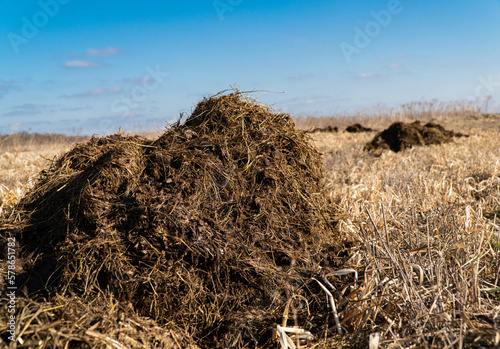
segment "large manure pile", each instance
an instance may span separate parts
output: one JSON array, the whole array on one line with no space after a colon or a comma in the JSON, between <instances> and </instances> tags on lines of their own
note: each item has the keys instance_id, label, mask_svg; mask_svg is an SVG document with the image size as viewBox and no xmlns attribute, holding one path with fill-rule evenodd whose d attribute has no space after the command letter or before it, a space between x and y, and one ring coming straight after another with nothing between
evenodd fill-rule
<instances>
[{"instance_id":1,"label":"large manure pile","mask_svg":"<svg viewBox=\"0 0 500 349\"><path fill-rule=\"evenodd\" d=\"M185 335L201 347L269 346L273 325L280 322L285 305L294 296L309 299L309 312L327 313L322 291L312 277L319 277L343 262L339 254L343 240L335 230L335 209L323 187L323 172L320 154L310 146L304 133L296 130L288 114L279 114L246 98L239 92L206 99L199 103L184 124L170 128L155 141L119 135L91 139L58 158L49 169L42 172L38 184L0 224L2 244L10 236L15 236L19 245L19 271L18 282L33 301L67 302L72 299L80 305L110 298L139 317L152 319L160 326L175 326L183 331L183 345L188 342ZM53 345L49 330L43 340ZM94 331L106 334L106 328L95 327ZM175 335L170 337L165 342L176 343ZM309 330L320 331L310 322ZM79 331L69 331L77 337Z\"/></svg>"},{"instance_id":2,"label":"large manure pile","mask_svg":"<svg viewBox=\"0 0 500 349\"><path fill-rule=\"evenodd\" d=\"M418 121L412 123L396 122L392 124L386 129L375 136L372 141L365 145L365 150L372 152L376 155L380 155L385 150L390 150L397 152L410 148L414 146L419 146L444 143L449 142L455 137L461 137L465 135L444 129L441 125L430 122L423 125Z\"/></svg>"}]
</instances>

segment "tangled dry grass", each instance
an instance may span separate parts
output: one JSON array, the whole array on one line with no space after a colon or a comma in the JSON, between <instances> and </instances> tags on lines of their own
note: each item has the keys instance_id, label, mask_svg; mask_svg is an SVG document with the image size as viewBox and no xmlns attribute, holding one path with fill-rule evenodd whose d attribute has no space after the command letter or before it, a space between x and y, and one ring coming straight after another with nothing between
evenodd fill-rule
<instances>
[{"instance_id":1,"label":"tangled dry grass","mask_svg":"<svg viewBox=\"0 0 500 349\"><path fill-rule=\"evenodd\" d=\"M337 217L337 228L340 235L358 243L351 248L348 260L340 267L344 270L329 273L328 279L319 279L333 294L344 335L336 335L335 322L320 287L316 286L313 292L314 314L308 313L308 303L299 297L277 307L275 322L288 317L296 324L313 330L314 341L300 342L301 347L328 348L344 347L363 348L378 341L380 348L474 348L497 347L500 343L500 225L497 218L500 214L500 116L465 113L436 114L420 120L438 122L449 129L470 134L469 138L458 138L445 144L407 149L397 153L388 150L376 158L362 149L375 133L314 133L312 143L322 154L327 187L332 201L341 209ZM172 322L161 324L147 319L114 298L101 298L95 302L68 305L64 302L26 302L25 320L20 326L21 331L34 331L41 339L49 333L62 344L108 348L163 347L167 348L196 347L190 332ZM380 119L380 125L367 124L379 130L393 122L393 118ZM251 329L258 314L246 313L246 319ZM414 121L413 115L402 116L403 121ZM277 342L267 342L266 347L280 347ZM323 313L317 312L321 303L325 309ZM360 120L355 118L346 122L350 124ZM94 317L91 324L84 319ZM109 315L103 316L102 307Z\"/></svg>"}]
</instances>

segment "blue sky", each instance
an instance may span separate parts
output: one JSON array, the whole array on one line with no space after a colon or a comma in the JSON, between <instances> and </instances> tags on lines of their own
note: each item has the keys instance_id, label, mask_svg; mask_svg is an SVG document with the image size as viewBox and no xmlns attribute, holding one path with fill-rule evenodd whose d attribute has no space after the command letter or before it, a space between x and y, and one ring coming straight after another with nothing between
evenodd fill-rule
<instances>
[{"instance_id":1,"label":"blue sky","mask_svg":"<svg viewBox=\"0 0 500 349\"><path fill-rule=\"evenodd\" d=\"M420 0L328 1L211 0L201 1L103 1L51 0L29 1L0 0L0 134L23 130L77 133L105 133L123 126L127 130L163 125L178 118L180 113L189 113L200 99L236 85L243 91L258 90L254 95L261 101L295 115L331 115L338 112L353 111L382 104L394 106L413 101L482 99L492 95L496 111L500 110L500 0L465 0L443 1Z\"/></svg>"}]
</instances>

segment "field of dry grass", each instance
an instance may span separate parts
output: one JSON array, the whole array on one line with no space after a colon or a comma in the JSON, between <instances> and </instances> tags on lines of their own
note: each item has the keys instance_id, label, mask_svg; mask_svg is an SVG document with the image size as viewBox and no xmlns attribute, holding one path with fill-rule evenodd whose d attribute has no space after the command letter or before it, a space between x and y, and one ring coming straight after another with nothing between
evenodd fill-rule
<instances>
[{"instance_id":1,"label":"field of dry grass","mask_svg":"<svg viewBox=\"0 0 500 349\"><path fill-rule=\"evenodd\" d=\"M15 134L7 136L0 136L0 215L5 206L14 204L34 183L39 172L43 169L50 165L51 161L58 155L70 149L72 144L81 139L73 137L68 137L61 135L40 135ZM82 140L88 138L83 136Z\"/></svg>"},{"instance_id":2,"label":"field of dry grass","mask_svg":"<svg viewBox=\"0 0 500 349\"><path fill-rule=\"evenodd\" d=\"M362 286L345 298L339 297L343 325L365 333L380 333L382 347L425 347L429 346L454 348L463 346L490 347L498 345L500 338L499 266L498 261L500 226L497 217L500 213L500 133L497 128L486 132L478 117L473 124L463 120L450 120L456 129L471 133L471 137L456 139L452 143L415 148L398 153L386 152L379 159L363 152L363 145L373 137L373 133L353 134L344 133L334 134L322 133L313 135L315 144L323 154L328 186L332 196L345 213L340 226L341 231L359 241L361 246L355 253L350 266L361 274Z\"/></svg>"},{"instance_id":3,"label":"field of dry grass","mask_svg":"<svg viewBox=\"0 0 500 349\"><path fill-rule=\"evenodd\" d=\"M299 119L296 124L302 128L332 125L342 128L355 122L380 130L394 121L433 120L452 130L467 133L470 137L456 139L450 143L415 148L396 153L389 151L376 158L363 151L364 144L372 139L375 133L316 133L311 136L314 144L323 155L327 186L334 201L341 208L340 231L358 242L346 267L357 272L339 277L345 281L345 288L337 290L335 296L341 324L348 333L348 342L357 337L366 348L369 336L380 339L379 348L428 348L494 347L500 344L500 222L500 115L485 115L469 110L454 110L437 109L426 113L424 108L417 111L379 115L372 119L362 115L340 118ZM41 147L36 145L19 151L14 146L0 151L0 208L14 204L27 189L31 187L38 171L50 164L50 159L67 148L68 144L55 143ZM328 341L324 347L335 347L339 342Z\"/></svg>"}]
</instances>

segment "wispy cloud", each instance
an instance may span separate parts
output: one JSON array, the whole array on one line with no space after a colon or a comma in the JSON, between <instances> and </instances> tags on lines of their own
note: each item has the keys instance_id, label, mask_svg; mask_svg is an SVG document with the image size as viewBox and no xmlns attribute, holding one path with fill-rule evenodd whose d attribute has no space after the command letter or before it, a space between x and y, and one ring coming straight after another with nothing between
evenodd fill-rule
<instances>
[{"instance_id":1,"label":"wispy cloud","mask_svg":"<svg viewBox=\"0 0 500 349\"><path fill-rule=\"evenodd\" d=\"M291 76L286 79L289 81L301 81L309 79L314 77L314 75L312 74L301 74L297 75Z\"/></svg>"},{"instance_id":2,"label":"wispy cloud","mask_svg":"<svg viewBox=\"0 0 500 349\"><path fill-rule=\"evenodd\" d=\"M392 64L388 65L388 69L389 68L393 69L402 67L402 64L394 63L396 64Z\"/></svg>"},{"instance_id":3,"label":"wispy cloud","mask_svg":"<svg viewBox=\"0 0 500 349\"><path fill-rule=\"evenodd\" d=\"M311 96L297 97L281 101L281 103L292 106L299 106L317 104L332 103L336 103L349 100L346 98L341 98L335 97L328 95L309 95Z\"/></svg>"},{"instance_id":4,"label":"wispy cloud","mask_svg":"<svg viewBox=\"0 0 500 349\"><path fill-rule=\"evenodd\" d=\"M94 109L93 107L86 105L88 106L80 107L76 107L64 108L60 108L59 111L67 112L72 111L70 112L77 111L86 110L90 110Z\"/></svg>"},{"instance_id":5,"label":"wispy cloud","mask_svg":"<svg viewBox=\"0 0 500 349\"><path fill-rule=\"evenodd\" d=\"M67 94L59 96L59 98L84 98L93 97L112 94L119 93L123 91L121 87L117 86L115 86L110 88L106 89L99 88L84 92L72 94Z\"/></svg>"},{"instance_id":6,"label":"wispy cloud","mask_svg":"<svg viewBox=\"0 0 500 349\"><path fill-rule=\"evenodd\" d=\"M9 92L9 91L13 89L13 86L5 85L0 85L0 98L4 98L2 97Z\"/></svg>"},{"instance_id":7,"label":"wispy cloud","mask_svg":"<svg viewBox=\"0 0 500 349\"><path fill-rule=\"evenodd\" d=\"M117 55L123 53L123 51L119 48L113 47L109 47L105 49L95 49L91 48L87 49L85 55L88 57L101 57L113 55Z\"/></svg>"},{"instance_id":8,"label":"wispy cloud","mask_svg":"<svg viewBox=\"0 0 500 349\"><path fill-rule=\"evenodd\" d=\"M356 77L363 78L373 78L378 76L377 74L369 73L361 73Z\"/></svg>"},{"instance_id":9,"label":"wispy cloud","mask_svg":"<svg viewBox=\"0 0 500 349\"><path fill-rule=\"evenodd\" d=\"M124 78L122 81L125 83L131 83L137 85L141 85L148 84L154 81L154 79L150 76L148 75L143 77L129 78Z\"/></svg>"},{"instance_id":10,"label":"wispy cloud","mask_svg":"<svg viewBox=\"0 0 500 349\"><path fill-rule=\"evenodd\" d=\"M0 85L13 85L17 83L17 81L13 79L9 80L6 80L0 79Z\"/></svg>"},{"instance_id":11,"label":"wispy cloud","mask_svg":"<svg viewBox=\"0 0 500 349\"><path fill-rule=\"evenodd\" d=\"M104 63L91 61L85 60L74 60L70 61L66 61L65 63L65 67L72 68L81 68L96 67L100 67L105 65Z\"/></svg>"},{"instance_id":12,"label":"wispy cloud","mask_svg":"<svg viewBox=\"0 0 500 349\"><path fill-rule=\"evenodd\" d=\"M408 56L408 53L404 52L400 52L395 55L395 57L401 57L399 58L406 57ZM386 60L392 57L394 57L392 54L389 58L389 56L382 55L378 57L378 60Z\"/></svg>"},{"instance_id":13,"label":"wispy cloud","mask_svg":"<svg viewBox=\"0 0 500 349\"><path fill-rule=\"evenodd\" d=\"M17 82L14 80L0 80L0 100L5 95L12 90L17 88Z\"/></svg>"},{"instance_id":14,"label":"wispy cloud","mask_svg":"<svg viewBox=\"0 0 500 349\"><path fill-rule=\"evenodd\" d=\"M103 94L107 91L103 89L95 89L93 90L87 91L85 92L66 95L61 96L61 98L82 98L98 96Z\"/></svg>"},{"instance_id":15,"label":"wispy cloud","mask_svg":"<svg viewBox=\"0 0 500 349\"><path fill-rule=\"evenodd\" d=\"M23 103L23 104L15 106L10 107L9 109L14 109L31 110L39 110L40 107L38 105L31 103Z\"/></svg>"},{"instance_id":16,"label":"wispy cloud","mask_svg":"<svg viewBox=\"0 0 500 349\"><path fill-rule=\"evenodd\" d=\"M123 91L123 89L119 86L115 86L110 88L109 87L108 92L113 93L119 93Z\"/></svg>"},{"instance_id":17,"label":"wispy cloud","mask_svg":"<svg viewBox=\"0 0 500 349\"><path fill-rule=\"evenodd\" d=\"M39 114L41 113L40 106L38 106L32 103L24 103L24 104L16 106L10 107L9 110L11 110L2 114L4 116L22 116Z\"/></svg>"}]
</instances>

